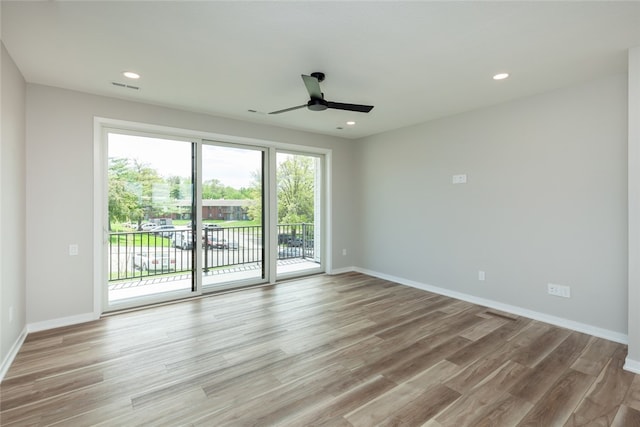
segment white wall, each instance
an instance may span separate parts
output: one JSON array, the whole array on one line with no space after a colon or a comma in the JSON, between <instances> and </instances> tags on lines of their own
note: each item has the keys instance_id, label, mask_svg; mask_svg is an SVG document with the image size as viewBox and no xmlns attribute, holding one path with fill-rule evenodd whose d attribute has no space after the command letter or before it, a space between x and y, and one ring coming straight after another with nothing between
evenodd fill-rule
<instances>
[{"instance_id":1,"label":"white wall","mask_svg":"<svg viewBox=\"0 0 640 427\"><path fill-rule=\"evenodd\" d=\"M1 57L1 97L0 190L0 353L0 380L2 376L2 370L6 367L13 347L25 329L26 323L25 272L25 222L26 208L25 185L25 107L26 87L24 79L2 43L0 43ZM11 321L9 313L11 309L13 313Z\"/></svg>"},{"instance_id":2,"label":"white wall","mask_svg":"<svg viewBox=\"0 0 640 427\"><path fill-rule=\"evenodd\" d=\"M350 199L352 188L353 141L255 124L75 92L43 86L28 84L27 90L27 220L30 225L27 230L27 323L42 322L84 315L93 311L93 281L92 252L94 227L100 226L93 223L93 136L94 116L288 143L333 149L333 229L332 242L334 250L333 268L338 269L352 265L350 258L342 256L338 248L351 247L355 239L353 205ZM79 256L68 257L69 243L78 243L80 251Z\"/></svg>"},{"instance_id":3,"label":"white wall","mask_svg":"<svg viewBox=\"0 0 640 427\"><path fill-rule=\"evenodd\" d=\"M629 171L628 175L629 205L629 269L628 316L629 334L628 353L625 368L640 374L640 311L637 304L640 300L640 165L640 47L629 50L629 74L628 119L629 130L628 137L628 153Z\"/></svg>"},{"instance_id":4,"label":"white wall","mask_svg":"<svg viewBox=\"0 0 640 427\"><path fill-rule=\"evenodd\" d=\"M374 272L547 314L625 335L627 327L627 75L617 75L586 84L374 136L359 141L360 239L362 243L357 265ZM545 290L549 282L571 286L571 299L548 296ZM468 184L452 185L453 174L468 174ZM478 281L478 270L486 271L486 282Z\"/></svg>"}]
</instances>

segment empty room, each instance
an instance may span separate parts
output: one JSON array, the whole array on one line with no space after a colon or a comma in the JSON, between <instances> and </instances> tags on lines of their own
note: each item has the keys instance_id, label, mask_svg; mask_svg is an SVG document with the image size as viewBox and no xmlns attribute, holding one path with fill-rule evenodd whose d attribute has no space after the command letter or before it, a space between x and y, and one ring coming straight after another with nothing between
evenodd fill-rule
<instances>
[{"instance_id":1,"label":"empty room","mask_svg":"<svg viewBox=\"0 0 640 427\"><path fill-rule=\"evenodd\" d=\"M0 114L0 426L382 426L640 426L640 1L575 1L4 1L0 2L1 63Z\"/></svg>"}]
</instances>

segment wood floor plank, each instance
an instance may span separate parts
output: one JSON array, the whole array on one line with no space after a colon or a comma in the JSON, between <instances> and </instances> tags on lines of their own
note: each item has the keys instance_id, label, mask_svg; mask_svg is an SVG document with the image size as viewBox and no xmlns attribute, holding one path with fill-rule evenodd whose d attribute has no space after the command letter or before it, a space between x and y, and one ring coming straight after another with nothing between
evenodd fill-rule
<instances>
[{"instance_id":1,"label":"wood floor plank","mask_svg":"<svg viewBox=\"0 0 640 427\"><path fill-rule=\"evenodd\" d=\"M97 321L29 334L0 386L0 425L5 426L230 426L246 425L313 426L395 425L443 427L447 426L584 425L640 425L640 377L622 370L627 348L619 344L358 273L347 273L335 276L319 275L270 285L105 316Z\"/></svg>"},{"instance_id":2,"label":"wood floor plank","mask_svg":"<svg viewBox=\"0 0 640 427\"><path fill-rule=\"evenodd\" d=\"M385 421L391 422L396 420L403 425L421 425L439 413L460 397L459 393L443 385L439 384L423 392L415 399L411 401L389 414L389 416Z\"/></svg>"},{"instance_id":3,"label":"wood floor plank","mask_svg":"<svg viewBox=\"0 0 640 427\"><path fill-rule=\"evenodd\" d=\"M394 416L400 408L419 398L425 391L421 389L404 383L392 389L386 393L374 399L358 409L347 414L343 417L355 427L366 427L378 425L383 425L389 418Z\"/></svg>"},{"instance_id":4,"label":"wood floor plank","mask_svg":"<svg viewBox=\"0 0 640 427\"><path fill-rule=\"evenodd\" d=\"M640 375L635 375L627 393L624 399L623 404L640 412Z\"/></svg>"},{"instance_id":5,"label":"wood floor plank","mask_svg":"<svg viewBox=\"0 0 640 427\"><path fill-rule=\"evenodd\" d=\"M520 318L515 320L507 322L490 333L484 336L457 352L447 357L448 360L461 366L467 365L472 362L495 350L506 341L508 341L513 335L518 333L531 322L529 319Z\"/></svg>"},{"instance_id":6,"label":"wood floor plank","mask_svg":"<svg viewBox=\"0 0 640 427\"><path fill-rule=\"evenodd\" d=\"M513 361L508 361L491 373L480 383L473 388L471 392L465 394L453 404L435 418L442 426L453 426L472 425L476 422L477 418L486 418L485 411L491 408L491 404L495 401L501 401L503 393L520 380L527 371L527 368Z\"/></svg>"},{"instance_id":7,"label":"wood floor plank","mask_svg":"<svg viewBox=\"0 0 640 427\"><path fill-rule=\"evenodd\" d=\"M579 371L592 376L597 376L609 359L618 348L618 344L610 341L597 339L594 336L587 347L577 360L572 364L572 369Z\"/></svg>"},{"instance_id":8,"label":"wood floor plank","mask_svg":"<svg viewBox=\"0 0 640 427\"><path fill-rule=\"evenodd\" d=\"M391 389L397 386L397 384L380 375L339 395L324 405L318 405L312 408L289 421L288 425L297 426L314 426L329 423L360 407Z\"/></svg>"},{"instance_id":9,"label":"wood floor plank","mask_svg":"<svg viewBox=\"0 0 640 427\"><path fill-rule=\"evenodd\" d=\"M565 426L570 427L588 425L611 425L617 413L620 404L624 399L630 387L635 375L629 372L623 370L624 363L623 352L618 352L616 356L612 357L609 362L602 371L583 400L565 424Z\"/></svg>"},{"instance_id":10,"label":"wood floor plank","mask_svg":"<svg viewBox=\"0 0 640 427\"><path fill-rule=\"evenodd\" d=\"M469 328L460 335L461 336L472 341L476 341L504 325L508 321L505 319L491 317Z\"/></svg>"},{"instance_id":11,"label":"wood floor plank","mask_svg":"<svg viewBox=\"0 0 640 427\"><path fill-rule=\"evenodd\" d=\"M568 369L554 384L551 388L535 405L532 409L517 426L559 426L564 424L572 414L573 410L582 399L584 395L595 379L589 375L570 369Z\"/></svg>"},{"instance_id":12,"label":"wood floor plank","mask_svg":"<svg viewBox=\"0 0 640 427\"><path fill-rule=\"evenodd\" d=\"M514 426L518 424L531 409L533 405L525 400L514 396L509 393L505 393L500 398L495 399L488 403L482 408L480 413L474 418L473 425L477 427L502 426Z\"/></svg>"},{"instance_id":13,"label":"wood floor plank","mask_svg":"<svg viewBox=\"0 0 640 427\"><path fill-rule=\"evenodd\" d=\"M568 330L557 328L552 328L533 340L529 346L516 354L514 354L512 360L524 366L533 367L543 359L571 334ZM536 351L529 351L534 347Z\"/></svg>"},{"instance_id":14,"label":"wood floor plank","mask_svg":"<svg viewBox=\"0 0 640 427\"><path fill-rule=\"evenodd\" d=\"M460 336L456 336L451 339L435 347L427 349L424 351L415 351L408 359L397 362L395 361L383 370L382 374L386 377L398 383L403 382L442 361L450 354L469 344L469 340Z\"/></svg>"},{"instance_id":15,"label":"wood floor plank","mask_svg":"<svg viewBox=\"0 0 640 427\"><path fill-rule=\"evenodd\" d=\"M621 405L610 427L640 427L640 411L636 410L625 405Z\"/></svg>"},{"instance_id":16,"label":"wood floor plank","mask_svg":"<svg viewBox=\"0 0 640 427\"><path fill-rule=\"evenodd\" d=\"M514 386L510 391L511 394L524 399L532 403L536 403L551 387L556 381L559 376L568 369L571 364L577 359L587 344L590 338L589 336L575 332L569 336L532 370L529 373L522 382Z\"/></svg>"}]
</instances>

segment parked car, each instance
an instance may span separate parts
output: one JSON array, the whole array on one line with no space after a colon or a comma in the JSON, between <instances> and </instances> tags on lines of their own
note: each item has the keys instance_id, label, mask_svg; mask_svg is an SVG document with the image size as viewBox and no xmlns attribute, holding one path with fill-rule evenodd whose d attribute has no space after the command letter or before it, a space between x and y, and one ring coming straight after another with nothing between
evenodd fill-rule
<instances>
[{"instance_id":1,"label":"parked car","mask_svg":"<svg viewBox=\"0 0 640 427\"><path fill-rule=\"evenodd\" d=\"M172 243L175 248L180 248L184 250L188 250L193 248L193 233L188 231L183 231L181 232L176 232L172 239Z\"/></svg>"},{"instance_id":2,"label":"parked car","mask_svg":"<svg viewBox=\"0 0 640 427\"><path fill-rule=\"evenodd\" d=\"M225 249L229 248L228 243L226 239L218 238L217 236L209 235L208 234L206 244L207 248L212 249ZM203 238L203 246L205 245L204 240L204 235Z\"/></svg>"},{"instance_id":3,"label":"parked car","mask_svg":"<svg viewBox=\"0 0 640 427\"><path fill-rule=\"evenodd\" d=\"M300 237L294 237L296 238L291 238L287 243L289 246L294 247L301 247L303 243L302 238Z\"/></svg>"},{"instance_id":4,"label":"parked car","mask_svg":"<svg viewBox=\"0 0 640 427\"><path fill-rule=\"evenodd\" d=\"M131 258L133 267L138 269L141 271L159 272L166 271L170 271L175 268L176 261L175 258L164 254L157 254L142 252L133 252Z\"/></svg>"},{"instance_id":5,"label":"parked car","mask_svg":"<svg viewBox=\"0 0 640 427\"><path fill-rule=\"evenodd\" d=\"M140 228L141 228L142 231L149 231L158 226L157 224L148 222L146 223L142 223Z\"/></svg>"},{"instance_id":6,"label":"parked car","mask_svg":"<svg viewBox=\"0 0 640 427\"><path fill-rule=\"evenodd\" d=\"M287 245L293 247L303 247L303 240L300 235L296 235L295 237L291 234L286 233L282 233L278 235L278 245ZM313 239L305 239L304 243L306 247L313 247Z\"/></svg>"},{"instance_id":7,"label":"parked car","mask_svg":"<svg viewBox=\"0 0 640 427\"><path fill-rule=\"evenodd\" d=\"M292 235L287 233L282 233L278 234L278 244L285 244L289 243L292 238Z\"/></svg>"},{"instance_id":8,"label":"parked car","mask_svg":"<svg viewBox=\"0 0 640 427\"><path fill-rule=\"evenodd\" d=\"M154 233L163 237L171 237L175 234L176 230L176 227L172 225L160 225L150 230Z\"/></svg>"}]
</instances>

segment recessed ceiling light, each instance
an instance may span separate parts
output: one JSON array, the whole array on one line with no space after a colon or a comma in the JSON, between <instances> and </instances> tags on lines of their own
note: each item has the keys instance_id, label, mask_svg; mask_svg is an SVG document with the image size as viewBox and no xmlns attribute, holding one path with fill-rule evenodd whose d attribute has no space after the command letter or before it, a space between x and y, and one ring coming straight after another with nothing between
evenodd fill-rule
<instances>
[{"instance_id":1,"label":"recessed ceiling light","mask_svg":"<svg viewBox=\"0 0 640 427\"><path fill-rule=\"evenodd\" d=\"M356 122L354 121L347 121L346 123L347 125L352 126L356 124Z\"/></svg>"},{"instance_id":2,"label":"recessed ceiling light","mask_svg":"<svg viewBox=\"0 0 640 427\"><path fill-rule=\"evenodd\" d=\"M128 78L133 79L139 79L140 77L140 75L134 72L129 71L125 71L124 73L123 71L123 75Z\"/></svg>"},{"instance_id":3,"label":"recessed ceiling light","mask_svg":"<svg viewBox=\"0 0 640 427\"><path fill-rule=\"evenodd\" d=\"M509 77L509 74L507 73L500 73L493 76L494 81L495 80L503 80Z\"/></svg>"}]
</instances>

